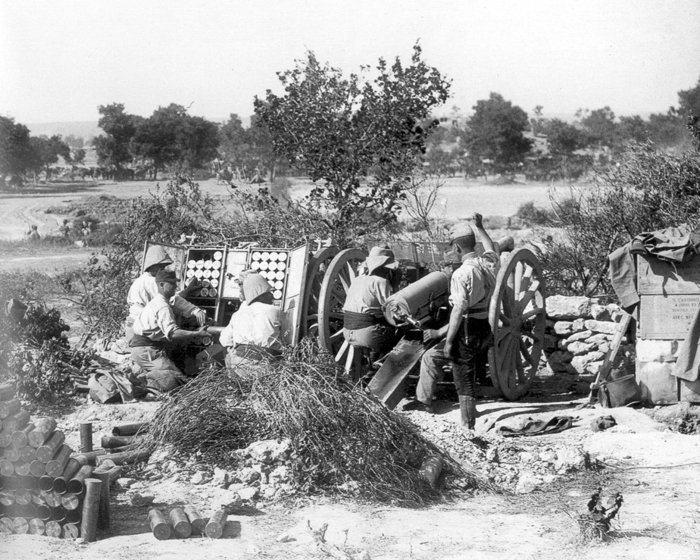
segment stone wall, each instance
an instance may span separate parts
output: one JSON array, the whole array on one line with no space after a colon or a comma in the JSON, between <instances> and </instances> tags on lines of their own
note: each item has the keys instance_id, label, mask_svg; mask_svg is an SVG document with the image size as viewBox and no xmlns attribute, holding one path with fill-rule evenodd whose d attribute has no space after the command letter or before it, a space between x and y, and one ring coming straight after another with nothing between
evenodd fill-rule
<instances>
[{"instance_id":1,"label":"stone wall","mask_svg":"<svg viewBox=\"0 0 700 560\"><path fill-rule=\"evenodd\" d=\"M547 321L544 349L544 367L554 375L566 374L570 376L569 380L579 393L587 393L602 365L622 315L620 307L615 304L601 305L597 298L557 296L549 296L546 301ZM623 336L620 355L634 356L634 345Z\"/></svg>"}]
</instances>

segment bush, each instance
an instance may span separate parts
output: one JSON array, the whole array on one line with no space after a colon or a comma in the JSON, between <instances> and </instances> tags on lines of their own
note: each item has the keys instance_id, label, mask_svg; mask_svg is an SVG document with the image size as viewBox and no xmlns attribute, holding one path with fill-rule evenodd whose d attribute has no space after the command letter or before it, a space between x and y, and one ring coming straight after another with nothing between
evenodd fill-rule
<instances>
[{"instance_id":1,"label":"bush","mask_svg":"<svg viewBox=\"0 0 700 560\"><path fill-rule=\"evenodd\" d=\"M542 226L546 225L552 218L551 212L543 208L540 208L535 205L533 201L529 201L519 206L518 210L516 212L515 216L519 218L529 226L537 225Z\"/></svg>"},{"instance_id":2,"label":"bush","mask_svg":"<svg viewBox=\"0 0 700 560\"><path fill-rule=\"evenodd\" d=\"M552 195L553 216L552 225L561 228L561 235L540 235L539 256L543 265L549 291L553 293L580 295L613 294L608 275L608 255L615 249L627 243L639 233L687 224L694 229L700 224L700 152L696 151L674 156L658 153L650 143L631 147L618 165L597 176L595 184L589 187L571 188L568 196L558 200Z\"/></svg>"}]
</instances>

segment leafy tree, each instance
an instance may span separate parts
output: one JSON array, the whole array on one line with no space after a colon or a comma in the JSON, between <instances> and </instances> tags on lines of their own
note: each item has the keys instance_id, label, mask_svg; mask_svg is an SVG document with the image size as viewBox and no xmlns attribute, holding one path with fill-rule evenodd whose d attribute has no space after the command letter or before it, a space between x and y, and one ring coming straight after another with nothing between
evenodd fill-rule
<instances>
[{"instance_id":1,"label":"leafy tree","mask_svg":"<svg viewBox=\"0 0 700 560\"><path fill-rule=\"evenodd\" d=\"M51 173L50 166L57 163L60 155L67 163L71 163L70 147L63 141L61 135L54 135L50 137L43 135L38 137L31 137L30 142L33 152L33 168L35 172L39 172L43 167L48 181Z\"/></svg>"},{"instance_id":2,"label":"leafy tree","mask_svg":"<svg viewBox=\"0 0 700 560\"><path fill-rule=\"evenodd\" d=\"M687 90L678 91L679 103L679 112L685 117L694 116L700 118L700 79L699 78L696 86Z\"/></svg>"},{"instance_id":3,"label":"leafy tree","mask_svg":"<svg viewBox=\"0 0 700 560\"><path fill-rule=\"evenodd\" d=\"M649 118L648 125L649 139L657 146L661 148L668 148L685 143L688 139L688 135L682 118L678 116L674 109L665 114L651 114Z\"/></svg>"},{"instance_id":4,"label":"leafy tree","mask_svg":"<svg viewBox=\"0 0 700 560\"><path fill-rule=\"evenodd\" d=\"M586 147L586 137L583 132L574 126L559 119L554 119L547 121L544 127L544 132L547 136L550 149L554 154L563 155L571 155L574 151Z\"/></svg>"},{"instance_id":5,"label":"leafy tree","mask_svg":"<svg viewBox=\"0 0 700 560\"><path fill-rule=\"evenodd\" d=\"M77 165L80 165L84 163L84 161L86 154L85 150L81 148L77 148L79 149L75 149L72 153L72 162Z\"/></svg>"},{"instance_id":6,"label":"leafy tree","mask_svg":"<svg viewBox=\"0 0 700 560\"><path fill-rule=\"evenodd\" d=\"M200 117L190 116L182 105L172 104L166 107L159 107L148 119L142 119L138 125L131 141L133 155L152 161L153 179L157 177L158 171L163 170L169 165L175 164L181 169L192 169L201 167L216 157L219 141L217 125Z\"/></svg>"},{"instance_id":7,"label":"leafy tree","mask_svg":"<svg viewBox=\"0 0 700 560\"><path fill-rule=\"evenodd\" d=\"M581 124L584 130L588 135L591 143L598 146L602 146L612 148L618 143L619 136L614 112L607 105L606 107L595 110L587 114L581 111L577 114L582 115Z\"/></svg>"},{"instance_id":8,"label":"leafy tree","mask_svg":"<svg viewBox=\"0 0 700 560\"><path fill-rule=\"evenodd\" d=\"M74 134L70 134L63 139L71 148L76 149L80 149L84 147L85 143L83 137L72 135Z\"/></svg>"},{"instance_id":9,"label":"leafy tree","mask_svg":"<svg viewBox=\"0 0 700 560\"><path fill-rule=\"evenodd\" d=\"M465 142L471 159L490 159L499 167L504 169L521 162L532 145L532 141L524 136L524 132L529 128L528 115L519 107L504 99L500 94L492 92L487 100L479 100L473 108L475 112L468 120L465 135Z\"/></svg>"},{"instance_id":10,"label":"leafy tree","mask_svg":"<svg viewBox=\"0 0 700 560\"><path fill-rule=\"evenodd\" d=\"M296 68L277 74L285 92L281 97L268 90L264 99L255 97L255 113L269 130L275 152L289 161L292 166L306 170L316 185L311 194L311 202L329 209L328 218L343 236L355 233L352 220L371 210L374 220L394 220L399 209L398 203L410 181L411 172L418 164L424 151L427 135L438 123L433 120L427 128L420 126L421 120L428 119L431 109L447 101L450 84L436 69L427 65L421 58L421 47L415 44L410 65L404 66L398 58L390 67L384 59L380 59L376 68L376 77L371 81L364 66L362 75L353 74L346 78L340 70L319 62L313 52L308 52L306 60L297 62Z\"/></svg>"},{"instance_id":11,"label":"leafy tree","mask_svg":"<svg viewBox=\"0 0 700 560\"><path fill-rule=\"evenodd\" d=\"M633 116L624 116L620 117L620 121L618 127L619 136L622 142L634 142L641 143L647 141L649 138L649 134L648 123L643 120L640 116L635 115Z\"/></svg>"},{"instance_id":12,"label":"leafy tree","mask_svg":"<svg viewBox=\"0 0 700 560\"><path fill-rule=\"evenodd\" d=\"M134 115L129 114L124 111L124 104L115 103L105 106L99 106L98 110L101 116L98 122L99 127L107 133L94 138L93 145L95 146L99 165L113 166L118 169L123 165L132 161L132 155L130 151L130 143L136 131L140 118Z\"/></svg>"},{"instance_id":13,"label":"leafy tree","mask_svg":"<svg viewBox=\"0 0 700 560\"><path fill-rule=\"evenodd\" d=\"M30 139L29 129L25 125L17 123L11 118L0 116L0 181L4 184L6 176L21 176L31 169L35 167L34 160L35 156Z\"/></svg>"}]
</instances>

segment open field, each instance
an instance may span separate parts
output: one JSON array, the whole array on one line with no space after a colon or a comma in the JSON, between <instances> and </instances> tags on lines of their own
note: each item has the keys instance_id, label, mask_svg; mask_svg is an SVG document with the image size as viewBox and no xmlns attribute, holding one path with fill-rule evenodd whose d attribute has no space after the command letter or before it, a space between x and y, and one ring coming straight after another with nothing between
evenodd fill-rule
<instances>
[{"instance_id":1,"label":"open field","mask_svg":"<svg viewBox=\"0 0 700 560\"><path fill-rule=\"evenodd\" d=\"M69 185L58 183L36 187L29 185L18 191L0 193L0 239L22 239L30 225L37 225L41 234L56 233L61 217L44 213L47 208L73 202L87 196L107 195L126 199L146 195L159 184L150 180L114 183L76 183ZM548 191L551 185L539 183L504 185L495 186L479 182L468 182L460 178L447 179L441 191L435 210L436 214L451 220L469 216L476 210L485 216L512 216L524 202L532 201L538 206L549 207ZM229 186L218 184L213 180L200 182L201 189L212 196L225 197L229 192ZM308 181L294 179L291 193L293 198L305 196L311 188ZM255 188L250 185L241 188Z\"/></svg>"}]
</instances>

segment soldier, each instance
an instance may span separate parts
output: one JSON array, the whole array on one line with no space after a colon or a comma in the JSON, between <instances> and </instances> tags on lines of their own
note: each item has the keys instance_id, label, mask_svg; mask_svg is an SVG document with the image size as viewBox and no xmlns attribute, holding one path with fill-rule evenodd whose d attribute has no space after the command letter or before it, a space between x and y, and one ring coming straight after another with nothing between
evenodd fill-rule
<instances>
[{"instance_id":1,"label":"soldier","mask_svg":"<svg viewBox=\"0 0 700 560\"><path fill-rule=\"evenodd\" d=\"M367 274L358 276L349 287L343 309L344 313L344 321L343 334L348 343L355 347L368 348L371 353L370 359L373 363L378 357L391 349L395 341L395 335L392 327L386 322L382 308L392 291L390 280L390 274L399 267L391 249L383 247L373 247L366 261Z\"/></svg>"},{"instance_id":2,"label":"soldier","mask_svg":"<svg viewBox=\"0 0 700 560\"><path fill-rule=\"evenodd\" d=\"M487 350L493 338L488 320L488 309L495 284L495 278L500 261L490 237L483 227L482 216L476 212L472 218L484 250L483 256L479 257L475 252L476 236L473 229L468 225L459 226L451 236L451 242L457 255L461 257L462 265L453 274L450 283L450 303L452 307L449 323L440 330L427 330L423 337L427 341L438 339L445 336L445 340L426 353L421 364L421 372L416 397L428 411L432 409L432 398L436 383L441 379L446 359L452 362L452 372L459 399L461 423L465 429L474 430L476 417L475 382L477 377L481 378L486 376Z\"/></svg>"},{"instance_id":3,"label":"soldier","mask_svg":"<svg viewBox=\"0 0 700 560\"><path fill-rule=\"evenodd\" d=\"M127 299L129 306L129 313L125 325L125 333L128 344L133 339L133 324L149 301L159 294L155 278L158 272L174 262L161 246L150 246L144 260L144 273L135 280L130 288ZM195 284L192 284L175 296L172 303L177 314L183 317L195 317L199 326L203 326L206 321L206 314L203 310L188 302L184 299Z\"/></svg>"},{"instance_id":4,"label":"soldier","mask_svg":"<svg viewBox=\"0 0 700 560\"><path fill-rule=\"evenodd\" d=\"M169 392L186 382L186 378L169 356L173 342L185 341L202 335L206 330L206 326L201 327L196 331L189 331L178 328L175 321L175 314L169 301L175 296L178 279L173 271L162 269L154 276L158 292L143 309L133 324L133 337L130 344L132 360L143 370L148 386L162 392Z\"/></svg>"}]
</instances>

